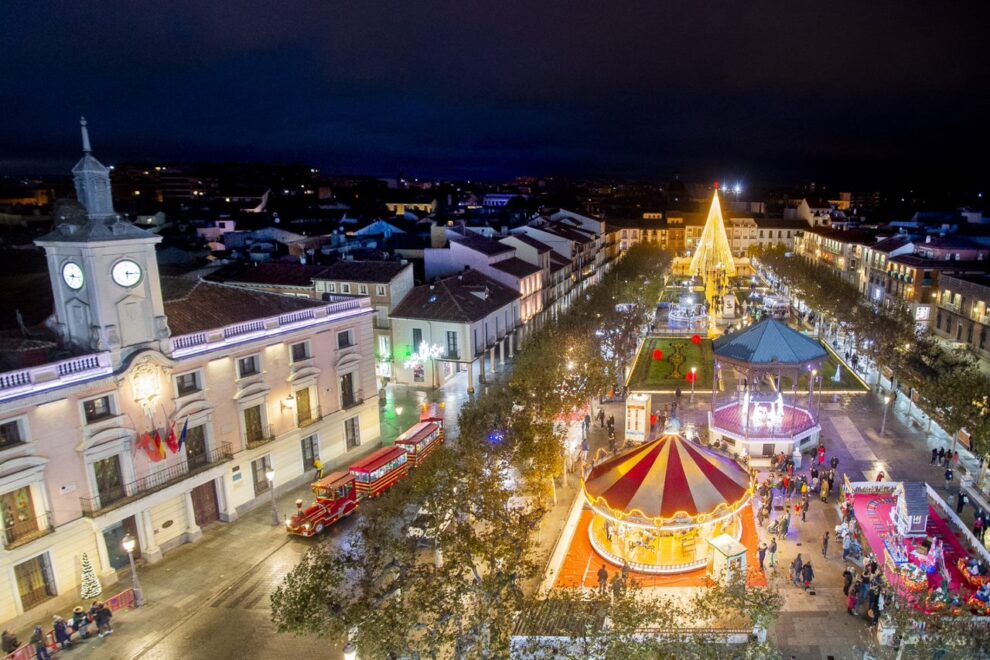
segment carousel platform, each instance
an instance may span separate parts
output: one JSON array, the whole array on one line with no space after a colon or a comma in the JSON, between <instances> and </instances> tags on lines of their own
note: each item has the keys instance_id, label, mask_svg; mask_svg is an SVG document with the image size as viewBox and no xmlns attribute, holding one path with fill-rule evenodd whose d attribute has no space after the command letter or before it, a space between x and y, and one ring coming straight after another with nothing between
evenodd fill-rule
<instances>
[{"instance_id":1,"label":"carousel platform","mask_svg":"<svg viewBox=\"0 0 990 660\"><path fill-rule=\"evenodd\" d=\"M807 409L788 404L782 404L779 419L770 420L766 419L756 421L751 418L749 425L745 422L742 404L738 402L733 402L720 406L709 414L709 426L711 440L721 440L732 446L745 447L749 455L758 455L763 453L763 445L774 444L773 454L779 451L791 452L795 448L803 448L817 442L821 432L821 425ZM758 447L760 451L751 451Z\"/></svg>"},{"instance_id":2,"label":"carousel platform","mask_svg":"<svg viewBox=\"0 0 990 660\"><path fill-rule=\"evenodd\" d=\"M611 577L622 568L599 554L592 546L587 531L594 517L593 511L586 509L581 515L578 526L554 584L554 588L597 588L597 572L604 563ZM691 571L672 574L661 574L630 571L631 578L642 588L704 587L712 583L705 566ZM750 504L740 512L742 527L741 543L751 549L747 554L747 585L752 586L767 586L766 576L760 572L755 550L760 543Z\"/></svg>"}]
</instances>

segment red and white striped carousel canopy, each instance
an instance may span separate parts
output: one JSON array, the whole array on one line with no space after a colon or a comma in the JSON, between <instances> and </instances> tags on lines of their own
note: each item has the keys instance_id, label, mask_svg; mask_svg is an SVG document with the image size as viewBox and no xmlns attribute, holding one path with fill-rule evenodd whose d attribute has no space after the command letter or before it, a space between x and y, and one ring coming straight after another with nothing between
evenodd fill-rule
<instances>
[{"instance_id":1,"label":"red and white striped carousel canopy","mask_svg":"<svg viewBox=\"0 0 990 660\"><path fill-rule=\"evenodd\" d=\"M584 483L585 497L594 508L616 519L660 525L669 522L701 522L738 509L748 500L752 492L750 473L732 459L688 441L678 434L666 434L657 440L635 447L606 460L592 468Z\"/></svg>"}]
</instances>

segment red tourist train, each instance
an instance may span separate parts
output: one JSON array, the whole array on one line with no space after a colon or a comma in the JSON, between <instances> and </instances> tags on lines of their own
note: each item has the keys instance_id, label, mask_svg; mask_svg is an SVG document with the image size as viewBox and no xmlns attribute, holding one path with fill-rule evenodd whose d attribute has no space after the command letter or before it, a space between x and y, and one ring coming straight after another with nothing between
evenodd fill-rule
<instances>
[{"instance_id":1,"label":"red tourist train","mask_svg":"<svg viewBox=\"0 0 990 660\"><path fill-rule=\"evenodd\" d=\"M335 472L311 484L317 501L304 510L301 499L296 501L297 511L286 523L288 533L310 537L321 533L325 527L354 512L358 505L358 499L354 476L346 472Z\"/></svg>"},{"instance_id":2,"label":"red tourist train","mask_svg":"<svg viewBox=\"0 0 990 660\"><path fill-rule=\"evenodd\" d=\"M347 472L335 472L313 483L311 487L317 500L304 510L302 500L296 501L297 511L286 523L287 533L309 537L319 534L328 526L356 511L361 498L376 497L384 493L407 475L411 467L418 467L444 440L442 404L426 404L421 414L421 421L400 435L392 447L383 447L350 466Z\"/></svg>"}]
</instances>

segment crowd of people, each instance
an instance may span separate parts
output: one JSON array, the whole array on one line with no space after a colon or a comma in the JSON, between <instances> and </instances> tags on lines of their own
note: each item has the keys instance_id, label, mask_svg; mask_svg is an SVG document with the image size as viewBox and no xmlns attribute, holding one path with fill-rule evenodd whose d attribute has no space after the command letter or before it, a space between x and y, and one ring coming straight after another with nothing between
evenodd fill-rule
<instances>
[{"instance_id":1,"label":"crowd of people","mask_svg":"<svg viewBox=\"0 0 990 660\"><path fill-rule=\"evenodd\" d=\"M80 639L86 639L94 634L93 628L95 624L98 637L102 638L113 633L111 622L114 613L107 603L98 600L93 602L88 610L81 606L75 606L71 618L67 620L58 615L53 616L52 627L54 640L59 649L65 650L71 648L74 636ZM34 630L29 642L35 652L36 660L50 660L49 644L48 637L39 624ZM7 630L3 630L0 647L6 655L20 649L21 643L15 635Z\"/></svg>"}]
</instances>

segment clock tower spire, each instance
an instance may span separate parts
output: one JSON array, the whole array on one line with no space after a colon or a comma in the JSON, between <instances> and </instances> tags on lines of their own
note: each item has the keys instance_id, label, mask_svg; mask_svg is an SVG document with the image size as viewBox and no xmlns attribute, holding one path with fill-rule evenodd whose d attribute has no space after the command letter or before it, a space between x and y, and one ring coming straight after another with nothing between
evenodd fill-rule
<instances>
[{"instance_id":1,"label":"clock tower spire","mask_svg":"<svg viewBox=\"0 0 990 660\"><path fill-rule=\"evenodd\" d=\"M169 330L165 315L154 245L162 240L161 236L134 226L116 214L113 208L108 169L93 156L86 119L80 121L83 155L72 171L78 200L82 208L58 218L52 231L35 242L45 250L54 298L54 324L63 341L86 350L111 352L115 366L134 352L150 348L165 352L169 350Z\"/></svg>"}]
</instances>

